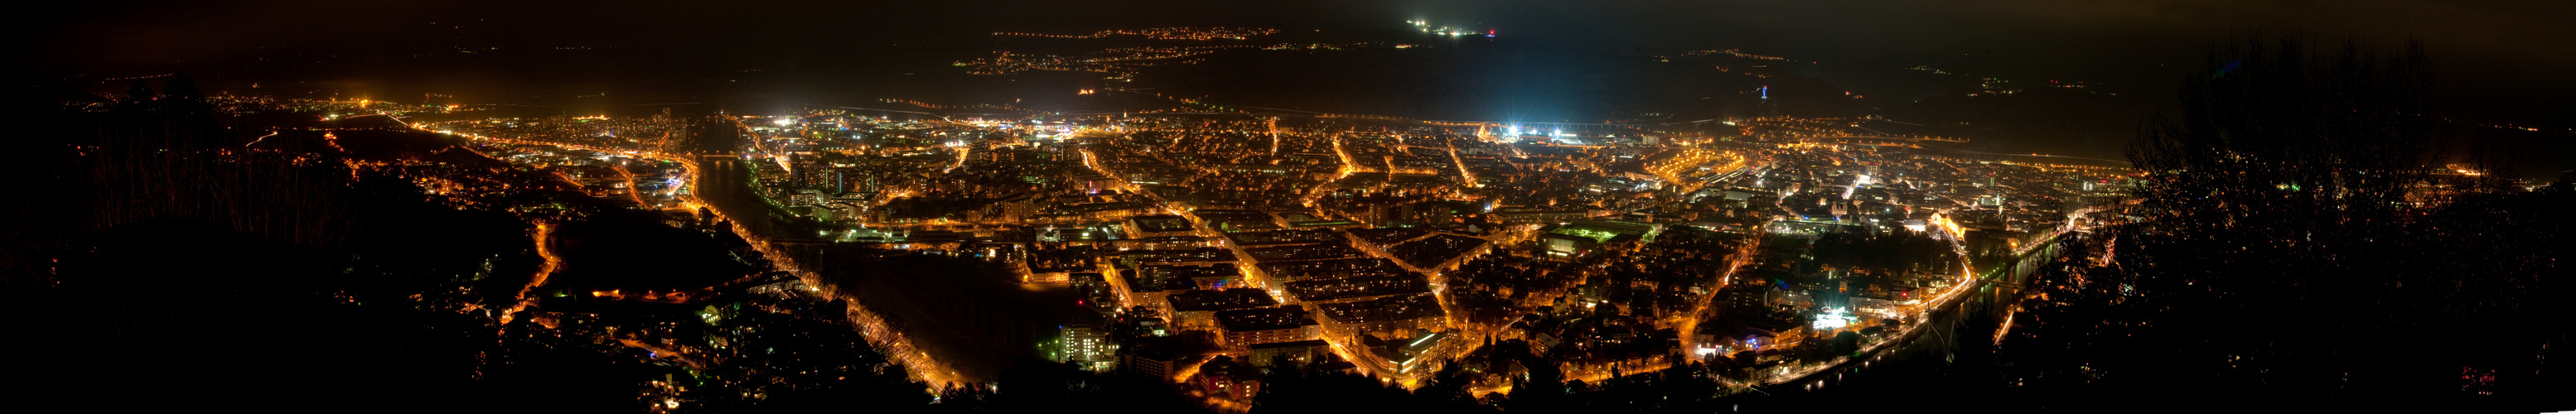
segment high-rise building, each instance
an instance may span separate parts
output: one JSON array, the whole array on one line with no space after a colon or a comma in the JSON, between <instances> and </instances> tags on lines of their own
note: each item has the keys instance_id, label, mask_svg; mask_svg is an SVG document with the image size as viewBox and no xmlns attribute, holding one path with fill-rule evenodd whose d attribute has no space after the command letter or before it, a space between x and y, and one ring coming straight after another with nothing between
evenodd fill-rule
<instances>
[{"instance_id":1,"label":"high-rise building","mask_svg":"<svg viewBox=\"0 0 2576 414\"><path fill-rule=\"evenodd\" d=\"M876 193L882 191L881 186L875 175L871 174L864 174L852 180L852 191L862 193Z\"/></svg>"},{"instance_id":2,"label":"high-rise building","mask_svg":"<svg viewBox=\"0 0 2576 414\"><path fill-rule=\"evenodd\" d=\"M818 160L812 155L805 153L790 153L789 158L789 173L791 177L790 185L797 188L813 188L826 184L824 173Z\"/></svg>"},{"instance_id":3,"label":"high-rise building","mask_svg":"<svg viewBox=\"0 0 2576 414\"><path fill-rule=\"evenodd\" d=\"M1108 332L1085 326L1062 327L1060 337L1062 351L1060 356L1065 361L1078 363L1089 369L1096 370L1107 370L1116 362L1119 345L1112 340Z\"/></svg>"}]
</instances>

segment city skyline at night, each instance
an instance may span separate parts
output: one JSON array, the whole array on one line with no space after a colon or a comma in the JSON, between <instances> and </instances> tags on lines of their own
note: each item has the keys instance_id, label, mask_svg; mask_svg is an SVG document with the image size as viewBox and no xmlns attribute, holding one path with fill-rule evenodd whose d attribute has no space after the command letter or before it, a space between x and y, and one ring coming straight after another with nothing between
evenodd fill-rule
<instances>
[{"instance_id":1,"label":"city skyline at night","mask_svg":"<svg viewBox=\"0 0 2576 414\"><path fill-rule=\"evenodd\" d=\"M2381 1L2342 6L2137 1L2065 6L1995 1L1826 7L1729 2L1578 5L1521 2L497 4L386 5L165 3L121 13L79 4L43 8L68 19L20 27L30 73L18 83L27 128L5 164L23 174L3 266L10 298L31 308L32 403L91 411L163 411L229 405L279 411L1010 412L1071 409L1158 412L1779 412L1891 407L1948 411L2315 410L2534 412L2576 409L2552 360L2576 333L2568 302L2569 106L2567 5Z\"/></svg>"}]
</instances>

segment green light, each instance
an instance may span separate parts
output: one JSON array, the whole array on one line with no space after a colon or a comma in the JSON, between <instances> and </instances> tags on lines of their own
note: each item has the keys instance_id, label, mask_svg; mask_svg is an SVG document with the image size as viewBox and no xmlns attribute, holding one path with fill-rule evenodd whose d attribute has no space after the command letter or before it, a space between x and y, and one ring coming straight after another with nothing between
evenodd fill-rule
<instances>
[{"instance_id":1,"label":"green light","mask_svg":"<svg viewBox=\"0 0 2576 414\"><path fill-rule=\"evenodd\" d=\"M1559 229L1555 233L1559 234L1582 237L1592 239L1597 243L1605 243L1610 239L1620 235L1617 233L1597 230L1578 228Z\"/></svg>"}]
</instances>

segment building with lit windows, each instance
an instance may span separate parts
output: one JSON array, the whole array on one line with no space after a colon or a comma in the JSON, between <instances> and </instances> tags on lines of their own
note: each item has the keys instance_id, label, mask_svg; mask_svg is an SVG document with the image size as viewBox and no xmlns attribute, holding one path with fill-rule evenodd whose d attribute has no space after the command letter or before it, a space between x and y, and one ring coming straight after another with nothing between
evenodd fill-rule
<instances>
[{"instance_id":1,"label":"building with lit windows","mask_svg":"<svg viewBox=\"0 0 2576 414\"><path fill-rule=\"evenodd\" d=\"M1113 366L1117 359L1118 344L1112 341L1108 332L1085 326L1062 327L1059 336L1061 350L1060 356L1063 361L1079 363L1090 370L1106 370Z\"/></svg>"},{"instance_id":2,"label":"building with lit windows","mask_svg":"<svg viewBox=\"0 0 2576 414\"><path fill-rule=\"evenodd\" d=\"M1173 316L1173 324L1182 329L1216 329L1216 313L1223 311L1258 308L1277 305L1277 301L1262 289L1239 289L1207 290L1192 290L1169 296L1167 308Z\"/></svg>"},{"instance_id":3,"label":"building with lit windows","mask_svg":"<svg viewBox=\"0 0 2576 414\"><path fill-rule=\"evenodd\" d=\"M1219 334L1230 350L1247 351L1253 345L1321 339L1321 327L1301 305L1288 305L1279 307L1231 310L1216 312L1215 316Z\"/></svg>"},{"instance_id":4,"label":"building with lit windows","mask_svg":"<svg viewBox=\"0 0 2576 414\"><path fill-rule=\"evenodd\" d=\"M1319 360L1320 356L1327 355L1332 352L1328 343L1320 339L1256 344L1248 346L1247 363L1258 366L1270 366L1273 361L1282 359L1299 364L1311 364Z\"/></svg>"},{"instance_id":5,"label":"building with lit windows","mask_svg":"<svg viewBox=\"0 0 2576 414\"><path fill-rule=\"evenodd\" d=\"M1344 336L1375 334L1397 335L1401 332L1412 332L1417 329L1434 330L1445 328L1445 314L1434 295L1428 293L1396 296L1352 302L1317 304L1317 312L1328 334Z\"/></svg>"}]
</instances>

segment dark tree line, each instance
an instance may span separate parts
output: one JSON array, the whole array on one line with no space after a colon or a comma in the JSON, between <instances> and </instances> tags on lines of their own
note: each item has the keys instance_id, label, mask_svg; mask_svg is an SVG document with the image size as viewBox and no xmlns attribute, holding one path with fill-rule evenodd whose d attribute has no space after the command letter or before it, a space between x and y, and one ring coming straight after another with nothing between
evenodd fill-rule
<instances>
[{"instance_id":1,"label":"dark tree line","mask_svg":"<svg viewBox=\"0 0 2576 414\"><path fill-rule=\"evenodd\" d=\"M1814 243L1811 253L1819 263L1840 267L1911 272L1939 272L1956 262L1949 243L1931 238L1928 234L1913 232L1902 227L1891 233L1881 234L1831 233L1819 237Z\"/></svg>"},{"instance_id":2,"label":"dark tree line","mask_svg":"<svg viewBox=\"0 0 2576 414\"><path fill-rule=\"evenodd\" d=\"M2179 114L2153 122L2135 143L2130 158L2151 175L2138 192L2140 222L2104 234L2114 264L2055 276L2049 289L2065 290L2018 321L2050 333L2007 342L2002 350L2013 385L2046 385L2057 407L2091 407L2106 397L2185 394L2199 400L2289 408L2322 404L2383 409L2404 406L2483 407L2544 402L2566 406L2566 379L2546 373L2541 361L2569 344L2568 282L2564 268L2569 194L2562 188L2524 193L2494 175L2444 174L2442 149L2466 136L2443 124L2429 106L2429 66L2419 46L2387 50L2349 43L2334 51L2291 38L2247 41L2214 50L2202 74L2186 80ZM2492 159L2475 168L2502 170Z\"/></svg>"}]
</instances>

